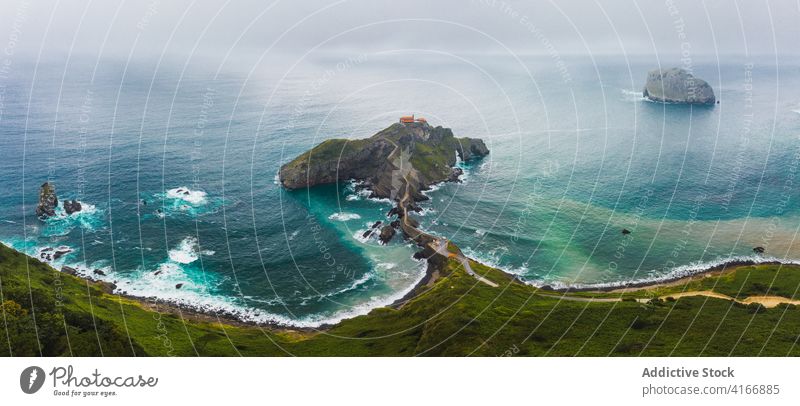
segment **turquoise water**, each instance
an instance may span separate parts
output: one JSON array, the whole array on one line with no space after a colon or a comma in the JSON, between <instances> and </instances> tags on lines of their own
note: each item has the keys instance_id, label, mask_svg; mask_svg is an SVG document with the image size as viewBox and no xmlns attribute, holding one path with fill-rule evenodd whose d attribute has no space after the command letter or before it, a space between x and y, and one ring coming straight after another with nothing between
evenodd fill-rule
<instances>
[{"instance_id":1,"label":"turquoise water","mask_svg":"<svg viewBox=\"0 0 800 406\"><path fill-rule=\"evenodd\" d=\"M423 276L425 263L411 259L414 248L397 238L386 247L360 236L392 206L356 193L350 182L287 193L274 182L279 166L327 137L364 138L391 124L401 115L414 113L464 136L484 138L492 151L484 160L466 163L463 183L438 185L423 206L422 227L453 240L471 256L514 273L534 284L588 284L665 277L733 258L750 257L754 246L766 247L765 257L797 261L798 189L793 182L798 166L800 98L791 90L800 86L800 66L794 61L768 62L739 59L695 64L695 73L713 85L721 103L710 108L654 104L640 98L645 73L659 63L653 58L569 58L564 71L549 58L456 57L445 55L406 55L401 53L306 60L290 71L263 69L253 73L145 61L129 64L114 60L52 60L37 65L18 64L6 84L0 127L0 241L35 256L45 247L69 247L72 251L54 262L77 266L82 272L116 282L119 291L234 313L248 319L312 326L356 315L398 299ZM40 222L33 214L40 183L54 181L60 200L78 198L88 210Z\"/></svg>"}]
</instances>

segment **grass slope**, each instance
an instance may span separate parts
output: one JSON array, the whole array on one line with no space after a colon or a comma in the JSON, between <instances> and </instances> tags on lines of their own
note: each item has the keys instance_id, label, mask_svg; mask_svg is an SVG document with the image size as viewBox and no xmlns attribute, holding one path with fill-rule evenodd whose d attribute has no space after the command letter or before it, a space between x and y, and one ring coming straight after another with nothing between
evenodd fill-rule
<instances>
[{"instance_id":1,"label":"grass slope","mask_svg":"<svg viewBox=\"0 0 800 406\"><path fill-rule=\"evenodd\" d=\"M640 303L634 301L588 302L540 296L540 290L515 282L504 273L473 262L473 269L501 286L494 289L467 275L456 262L451 262L448 275L400 309L381 308L341 323L322 332L279 330L221 323L209 318L171 313L156 303L140 302L104 293L101 286L54 270L48 266L0 245L0 286L2 306L0 325L0 355L118 355L185 356L372 355L400 356L527 355L589 356L684 355L800 355L800 309L788 304L769 309L754 305L744 306L722 299L695 297ZM765 293L791 297L800 283L800 266L763 266L741 267L728 273L658 290L635 293L654 296L684 290L713 290L736 298ZM619 298L620 294L593 294L600 298Z\"/></svg>"}]
</instances>

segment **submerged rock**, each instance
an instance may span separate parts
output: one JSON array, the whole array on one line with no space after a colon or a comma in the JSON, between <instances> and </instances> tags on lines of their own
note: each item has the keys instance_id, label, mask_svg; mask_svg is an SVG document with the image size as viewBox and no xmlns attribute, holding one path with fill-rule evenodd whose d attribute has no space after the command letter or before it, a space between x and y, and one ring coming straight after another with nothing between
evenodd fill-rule
<instances>
[{"instance_id":1,"label":"submerged rock","mask_svg":"<svg viewBox=\"0 0 800 406\"><path fill-rule=\"evenodd\" d=\"M754 247L753 250L754 253L760 254L765 252L765 248L760 246L756 246L758 247Z\"/></svg>"},{"instance_id":2,"label":"submerged rock","mask_svg":"<svg viewBox=\"0 0 800 406\"><path fill-rule=\"evenodd\" d=\"M461 182L460 176L463 175L463 169L456 167L454 167L448 179L449 182Z\"/></svg>"},{"instance_id":3,"label":"submerged rock","mask_svg":"<svg viewBox=\"0 0 800 406\"><path fill-rule=\"evenodd\" d=\"M35 211L37 216L41 219L45 219L49 217L55 216L55 209L58 205L58 201L54 185L49 182L46 182L40 186L39 200Z\"/></svg>"},{"instance_id":4,"label":"submerged rock","mask_svg":"<svg viewBox=\"0 0 800 406\"><path fill-rule=\"evenodd\" d=\"M69 253L73 251L70 249L61 249L56 251L55 251L52 256L53 260L57 260L64 255Z\"/></svg>"},{"instance_id":5,"label":"submerged rock","mask_svg":"<svg viewBox=\"0 0 800 406\"><path fill-rule=\"evenodd\" d=\"M379 238L381 243L385 245L386 244L393 238L396 233L396 230L390 225L388 225L383 227L382 226Z\"/></svg>"},{"instance_id":6,"label":"submerged rock","mask_svg":"<svg viewBox=\"0 0 800 406\"><path fill-rule=\"evenodd\" d=\"M623 228L621 232L624 235L630 234L631 232L631 231L625 228Z\"/></svg>"},{"instance_id":7,"label":"submerged rock","mask_svg":"<svg viewBox=\"0 0 800 406\"><path fill-rule=\"evenodd\" d=\"M67 215L70 215L76 212L82 211L82 207L80 202L76 200L65 200L63 204L64 209Z\"/></svg>"},{"instance_id":8,"label":"submerged rock","mask_svg":"<svg viewBox=\"0 0 800 406\"><path fill-rule=\"evenodd\" d=\"M683 68L673 68L664 70L653 70L648 73L647 81L643 91L643 96L650 100L665 103L698 104L714 104L716 99L712 88L706 81L695 77Z\"/></svg>"}]
</instances>

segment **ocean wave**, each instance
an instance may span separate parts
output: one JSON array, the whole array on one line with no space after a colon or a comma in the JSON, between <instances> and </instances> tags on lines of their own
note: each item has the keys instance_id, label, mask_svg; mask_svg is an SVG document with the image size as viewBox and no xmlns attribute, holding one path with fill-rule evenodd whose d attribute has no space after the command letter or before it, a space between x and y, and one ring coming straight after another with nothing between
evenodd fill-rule
<instances>
[{"instance_id":1,"label":"ocean wave","mask_svg":"<svg viewBox=\"0 0 800 406\"><path fill-rule=\"evenodd\" d=\"M168 190L164 193L157 193L148 198L143 196L142 200L142 204L146 206L149 199L161 201L161 205L156 207L152 214L157 217L162 219L173 214L179 214L193 216L198 216L216 212L221 207L224 202L221 198L210 198L206 192L201 190L193 190L187 187L179 187Z\"/></svg>"},{"instance_id":2,"label":"ocean wave","mask_svg":"<svg viewBox=\"0 0 800 406\"><path fill-rule=\"evenodd\" d=\"M173 199L179 199L194 205L203 205L207 203L207 196L206 192L199 190L192 190L186 187L180 187L171 189L166 192L166 197Z\"/></svg>"},{"instance_id":3,"label":"ocean wave","mask_svg":"<svg viewBox=\"0 0 800 406\"><path fill-rule=\"evenodd\" d=\"M356 230L352 237L357 241L365 244L369 243L371 240L375 239L380 232L379 230L373 230L373 232L369 234L365 237L364 235L368 230L372 230L370 224L364 229Z\"/></svg>"},{"instance_id":4,"label":"ocean wave","mask_svg":"<svg viewBox=\"0 0 800 406\"><path fill-rule=\"evenodd\" d=\"M637 102L640 101L649 101L643 94L642 90L620 89L624 100Z\"/></svg>"},{"instance_id":5,"label":"ocean wave","mask_svg":"<svg viewBox=\"0 0 800 406\"><path fill-rule=\"evenodd\" d=\"M35 238L31 237L25 239L13 239L0 241L4 245L28 256L49 264L57 268L66 263L69 258L73 257L78 250L66 245L40 245Z\"/></svg>"},{"instance_id":6,"label":"ocean wave","mask_svg":"<svg viewBox=\"0 0 800 406\"><path fill-rule=\"evenodd\" d=\"M250 305L251 301L247 298L221 294L216 291L222 281L214 272L206 272L195 265L199 249L196 237L186 237L174 248L168 252L168 258L153 268L145 269L141 267L131 270L116 271L105 261L98 261L90 264L65 261L64 257L50 263L59 270L61 264L74 268L78 274L89 279L110 282L116 286L114 293L129 295L142 298L149 302L169 303L204 312L232 317L243 321L264 324L273 324L292 327L312 328L337 323L343 320L365 314L375 308L388 305L402 298L424 277L426 261L413 261L418 264L415 276L408 287L386 295L375 296L366 302L351 306L344 310L319 313L297 318L275 313ZM358 289L378 277L379 271L396 268L393 263L377 263L373 270L354 280L342 289L325 295L331 297ZM34 238L23 241L3 241L4 244L16 250L34 257L48 247L37 246ZM282 299L278 298L264 302L262 298L251 303L283 304ZM65 249L75 250L65 245L53 249ZM201 255L211 254L207 251L200 251Z\"/></svg>"},{"instance_id":7,"label":"ocean wave","mask_svg":"<svg viewBox=\"0 0 800 406\"><path fill-rule=\"evenodd\" d=\"M42 236L49 237L54 237L65 236L78 227L82 228L87 231L93 231L103 226L104 211L100 210L94 205L80 201L81 210L70 214L67 214L62 201L60 201L54 210L56 215L47 218L44 222L44 226L41 229Z\"/></svg>"},{"instance_id":8,"label":"ocean wave","mask_svg":"<svg viewBox=\"0 0 800 406\"><path fill-rule=\"evenodd\" d=\"M519 276L524 275L530 270L526 267L522 266L515 268L514 267L502 264L502 258L508 250L501 247L493 249L485 253L480 253L469 247L466 247L461 250L465 256L487 266L501 270L506 273Z\"/></svg>"},{"instance_id":9,"label":"ocean wave","mask_svg":"<svg viewBox=\"0 0 800 406\"><path fill-rule=\"evenodd\" d=\"M173 261L182 264L189 264L199 259L199 255L198 250L199 250L198 241L195 237L189 237L184 238L177 247L168 251L168 257Z\"/></svg>"},{"instance_id":10,"label":"ocean wave","mask_svg":"<svg viewBox=\"0 0 800 406\"><path fill-rule=\"evenodd\" d=\"M374 272L367 272L359 278L354 280L347 286L341 289L326 293L313 296L310 296L301 298L304 302L310 300L315 300L320 301L334 297L357 289L371 280L376 276Z\"/></svg>"},{"instance_id":11,"label":"ocean wave","mask_svg":"<svg viewBox=\"0 0 800 406\"><path fill-rule=\"evenodd\" d=\"M386 204L393 205L392 199L373 197L373 191L366 187L364 182L351 179L346 184L344 188L345 200L350 201L370 200L371 201L382 204Z\"/></svg>"},{"instance_id":12,"label":"ocean wave","mask_svg":"<svg viewBox=\"0 0 800 406\"><path fill-rule=\"evenodd\" d=\"M327 219L338 221L347 221L352 220L359 219L362 217L359 215L354 213L340 212L336 212L327 217L329 218Z\"/></svg>"},{"instance_id":13,"label":"ocean wave","mask_svg":"<svg viewBox=\"0 0 800 406\"><path fill-rule=\"evenodd\" d=\"M146 298L156 298L160 301L182 306L204 312L229 316L247 322L262 324L272 324L290 327L311 328L334 324L344 320L366 314L374 308L386 306L405 296L425 276L426 261L415 261L420 264L418 270L418 276L408 288L350 307L346 310L314 314L298 318L277 314L248 305L247 297L238 297L215 294L205 287L210 281L193 282L192 276L187 274L184 268L176 264L165 263L158 266L161 273L157 275L153 272L139 272L129 276L109 271L102 278L109 281L114 280L120 281L115 292ZM354 290L375 277L373 273L367 273L342 290ZM283 303L281 298L270 300L268 304ZM180 290L174 287L177 283L184 283ZM253 300L260 303L264 300Z\"/></svg>"}]
</instances>

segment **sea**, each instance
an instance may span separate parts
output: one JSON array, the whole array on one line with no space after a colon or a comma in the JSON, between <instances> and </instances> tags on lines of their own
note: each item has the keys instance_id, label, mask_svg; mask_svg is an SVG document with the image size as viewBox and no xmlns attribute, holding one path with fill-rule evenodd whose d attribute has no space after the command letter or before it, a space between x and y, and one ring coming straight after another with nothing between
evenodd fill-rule
<instances>
[{"instance_id":1,"label":"sea","mask_svg":"<svg viewBox=\"0 0 800 406\"><path fill-rule=\"evenodd\" d=\"M117 292L176 303L257 322L312 328L362 314L400 299L425 275L426 262L411 258L417 248L398 237L385 246L363 233L377 221L385 221L392 202L373 198L353 180L291 192L279 187L278 167L327 138L366 138L411 113L452 130L456 136L483 138L492 152L483 159L458 163L465 170L460 182L433 185L419 217L423 230L452 240L471 258L514 274L532 285L569 286L604 285L673 278L733 260L800 262L800 244L796 243L800 217L800 61L760 56L710 56L689 61L657 55L479 55L400 50L373 54L323 54L272 61L269 57L252 64L184 58L121 58L80 55L16 58L0 85L0 242L28 254L115 284ZM641 93L648 70L676 66L688 69L711 85L721 103L709 106L668 105L645 100ZM55 217L42 221L34 213L42 183L53 182L60 200L77 199L84 209L68 216L60 206Z\"/></svg>"}]
</instances>

